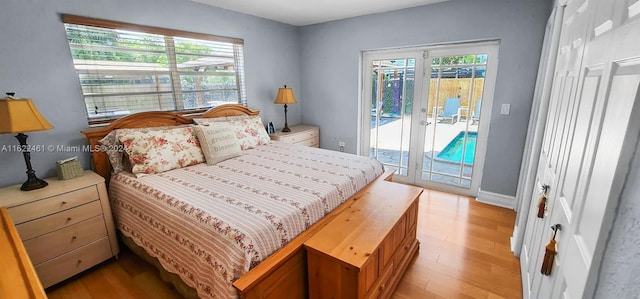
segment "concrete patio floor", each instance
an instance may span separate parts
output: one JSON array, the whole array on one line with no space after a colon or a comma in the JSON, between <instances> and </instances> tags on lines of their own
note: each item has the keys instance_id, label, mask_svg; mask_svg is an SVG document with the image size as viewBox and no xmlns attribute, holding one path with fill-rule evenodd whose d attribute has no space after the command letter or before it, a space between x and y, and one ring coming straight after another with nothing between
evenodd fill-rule
<instances>
[{"instance_id":1,"label":"concrete patio floor","mask_svg":"<svg viewBox=\"0 0 640 299\"><path fill-rule=\"evenodd\" d=\"M428 123L425 138L424 159L422 173L422 179L463 187L470 187L470 179L473 166L465 163L464 168L460 163L452 162L432 157L437 156L459 133L468 129L469 132L477 132L478 126L470 121L463 120L452 124L444 122L438 122L431 118L427 118ZM406 175L409 145L409 135L411 123L411 115L402 117L392 118L380 117L381 123L377 132L373 129L371 133L371 149L370 156L375 157L384 164L390 166L398 168L399 175ZM372 129L375 127L375 118L372 118ZM374 149L377 139L377 157Z\"/></svg>"}]
</instances>

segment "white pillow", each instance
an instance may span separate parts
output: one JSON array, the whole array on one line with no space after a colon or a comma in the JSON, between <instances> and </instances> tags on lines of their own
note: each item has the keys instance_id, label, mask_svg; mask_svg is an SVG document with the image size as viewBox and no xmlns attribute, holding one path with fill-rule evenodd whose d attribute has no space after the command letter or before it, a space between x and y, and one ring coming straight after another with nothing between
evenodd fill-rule
<instances>
[{"instance_id":1,"label":"white pillow","mask_svg":"<svg viewBox=\"0 0 640 299\"><path fill-rule=\"evenodd\" d=\"M197 126L195 126L194 130L201 146L202 151L208 165L213 165L225 160L242 155L242 150L235 132L231 125L223 122L219 122L217 123L209 123Z\"/></svg>"}]
</instances>

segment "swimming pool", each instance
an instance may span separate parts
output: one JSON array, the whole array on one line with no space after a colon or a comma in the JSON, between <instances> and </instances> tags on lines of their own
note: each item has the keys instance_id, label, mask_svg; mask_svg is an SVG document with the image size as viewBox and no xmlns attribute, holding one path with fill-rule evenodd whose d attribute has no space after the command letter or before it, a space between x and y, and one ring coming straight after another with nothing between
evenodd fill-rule
<instances>
[{"instance_id":1,"label":"swimming pool","mask_svg":"<svg viewBox=\"0 0 640 299\"><path fill-rule=\"evenodd\" d=\"M465 132L461 131L441 152L437 154L437 158L451 162L461 163L463 152L463 147ZM475 153L476 144L477 136L477 132L467 132L467 140L465 148L466 148L464 160L464 164L473 164Z\"/></svg>"}]
</instances>

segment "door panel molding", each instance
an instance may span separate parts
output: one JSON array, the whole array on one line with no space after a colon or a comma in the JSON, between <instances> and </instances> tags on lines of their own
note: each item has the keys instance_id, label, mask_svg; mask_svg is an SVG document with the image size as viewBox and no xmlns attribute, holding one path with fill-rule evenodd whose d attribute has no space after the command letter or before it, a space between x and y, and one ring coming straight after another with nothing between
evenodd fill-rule
<instances>
[{"instance_id":1,"label":"door panel molding","mask_svg":"<svg viewBox=\"0 0 640 299\"><path fill-rule=\"evenodd\" d=\"M549 183L554 191L549 194L550 209L541 222L529 213L523 246L527 251L528 258L522 259L522 274L526 279L523 294L526 298L591 298L597 286L603 255L616 214L616 208L625 185L630 165L640 133L640 102L640 44L628 43L629 39L640 35L640 19L628 20L630 0L574 0L568 2L565 11L566 21L563 26L555 75L566 70L567 78L574 77L574 83L567 82L553 88L562 90L551 95L549 108L537 175L542 183ZM534 251L544 246L548 223L560 223L564 228L556 237L558 251L551 276L541 276L535 266L540 263L540 255ZM554 177L554 183L547 182Z\"/></svg>"}]
</instances>

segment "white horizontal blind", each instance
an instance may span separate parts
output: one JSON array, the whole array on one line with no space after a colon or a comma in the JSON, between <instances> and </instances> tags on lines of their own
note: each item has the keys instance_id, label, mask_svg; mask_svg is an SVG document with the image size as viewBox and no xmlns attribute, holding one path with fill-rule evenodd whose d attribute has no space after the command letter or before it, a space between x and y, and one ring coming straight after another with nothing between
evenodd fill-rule
<instances>
[{"instance_id":1,"label":"white horizontal blind","mask_svg":"<svg viewBox=\"0 0 640 299\"><path fill-rule=\"evenodd\" d=\"M64 16L65 27L71 52L81 85L88 114L89 123L102 123L133 113L147 111L162 111L195 112L229 102L246 104L244 77L243 40L221 37L79 17L71 16Z\"/></svg>"}]
</instances>

